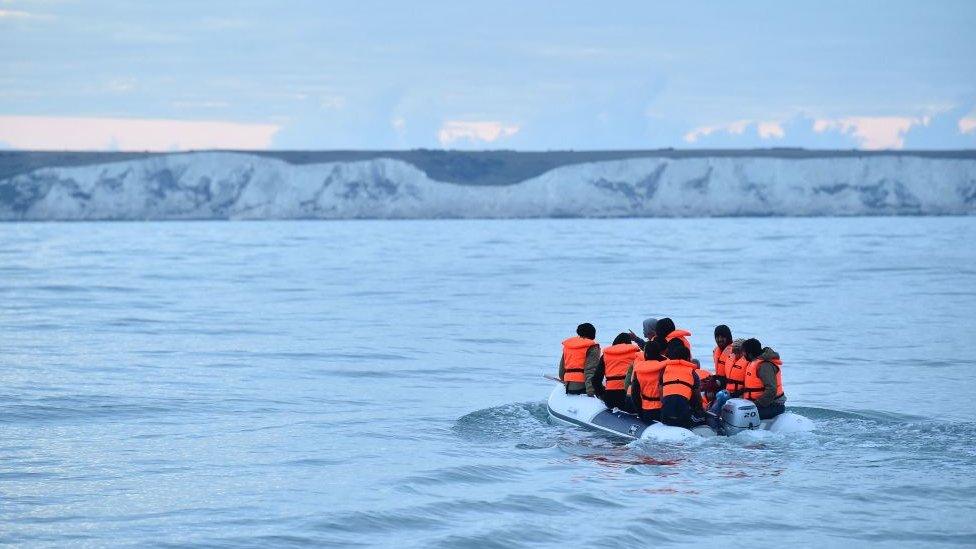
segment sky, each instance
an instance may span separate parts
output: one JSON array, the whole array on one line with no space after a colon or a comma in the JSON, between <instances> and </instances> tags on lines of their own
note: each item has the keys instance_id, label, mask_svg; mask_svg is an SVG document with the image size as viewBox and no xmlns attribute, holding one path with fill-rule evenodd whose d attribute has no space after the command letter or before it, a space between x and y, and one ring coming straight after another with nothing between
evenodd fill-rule
<instances>
[{"instance_id":1,"label":"sky","mask_svg":"<svg viewBox=\"0 0 976 549\"><path fill-rule=\"evenodd\" d=\"M377 1L199 1L0 0L0 148L62 150L317 149L462 149L573 150L680 148L949 149L976 148L976 1L800 1L675 2Z\"/></svg>"}]
</instances>

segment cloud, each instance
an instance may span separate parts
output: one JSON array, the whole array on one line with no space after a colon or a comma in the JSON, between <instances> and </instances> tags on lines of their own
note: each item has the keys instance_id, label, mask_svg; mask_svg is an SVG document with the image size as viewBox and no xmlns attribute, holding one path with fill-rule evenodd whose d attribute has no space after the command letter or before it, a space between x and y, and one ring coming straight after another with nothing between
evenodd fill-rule
<instances>
[{"instance_id":1,"label":"cloud","mask_svg":"<svg viewBox=\"0 0 976 549\"><path fill-rule=\"evenodd\" d=\"M904 147L904 139L907 132L915 125L926 125L929 121L929 117L910 117L888 116L886 117L849 117L838 119L817 119L814 123L814 131L818 133L829 131L837 131L842 134L849 134L855 136L859 141L860 147L867 150L890 149L900 149Z\"/></svg>"},{"instance_id":2,"label":"cloud","mask_svg":"<svg viewBox=\"0 0 976 549\"><path fill-rule=\"evenodd\" d=\"M928 117L923 124L913 126L905 135L905 148L922 149L973 148L976 144L976 113L972 112L972 99Z\"/></svg>"},{"instance_id":3,"label":"cloud","mask_svg":"<svg viewBox=\"0 0 976 549\"><path fill-rule=\"evenodd\" d=\"M764 122L759 122L757 130L760 137L764 139L781 139L785 137L785 131L781 123L776 121L768 121Z\"/></svg>"},{"instance_id":4,"label":"cloud","mask_svg":"<svg viewBox=\"0 0 976 549\"><path fill-rule=\"evenodd\" d=\"M780 121L757 121L745 119L732 122L727 124L703 126L692 129L683 136L684 141L691 143L696 143L707 137L722 134L733 136L742 136L748 132L752 134L752 129L756 135L763 140L770 139L782 139L786 134Z\"/></svg>"},{"instance_id":5,"label":"cloud","mask_svg":"<svg viewBox=\"0 0 976 549\"><path fill-rule=\"evenodd\" d=\"M741 120L726 124L717 124L698 127L684 134L684 141L703 148L742 148L778 146L792 146L816 149L925 149L970 148L976 146L976 113L971 110L969 102L956 107L929 115L869 117L863 116L850 116L835 118L813 118L801 114L783 121L763 121Z\"/></svg>"},{"instance_id":6,"label":"cloud","mask_svg":"<svg viewBox=\"0 0 976 549\"><path fill-rule=\"evenodd\" d=\"M17 149L46 150L173 150L206 149L265 149L270 147L273 138L281 126L270 124L254 124L220 121L193 121L166 119L144 119L20 116L0 116L0 140Z\"/></svg>"},{"instance_id":7,"label":"cloud","mask_svg":"<svg viewBox=\"0 0 976 549\"><path fill-rule=\"evenodd\" d=\"M15 19L19 18L21 19L34 17L33 15L27 12L15 10L8 10L0 9L0 19L5 18Z\"/></svg>"},{"instance_id":8,"label":"cloud","mask_svg":"<svg viewBox=\"0 0 976 549\"><path fill-rule=\"evenodd\" d=\"M442 146L448 146L457 142L480 143L492 143L500 139L512 136L518 133L521 128L517 125L504 123L496 121L446 121L437 132L438 140Z\"/></svg>"}]
</instances>

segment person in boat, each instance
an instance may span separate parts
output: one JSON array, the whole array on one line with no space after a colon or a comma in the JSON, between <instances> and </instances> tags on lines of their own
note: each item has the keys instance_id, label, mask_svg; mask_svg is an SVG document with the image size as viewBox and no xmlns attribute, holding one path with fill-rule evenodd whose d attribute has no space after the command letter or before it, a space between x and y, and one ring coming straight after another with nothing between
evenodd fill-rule
<instances>
[{"instance_id":1,"label":"person in boat","mask_svg":"<svg viewBox=\"0 0 976 549\"><path fill-rule=\"evenodd\" d=\"M744 386L745 370L748 364L742 352L742 344L745 339L735 339L726 349L728 352L728 357L724 360L725 372L726 375L723 382L724 387L719 386L717 392L708 409L711 414L718 416L724 403L734 395L739 394L742 390Z\"/></svg>"},{"instance_id":2,"label":"person in boat","mask_svg":"<svg viewBox=\"0 0 976 549\"><path fill-rule=\"evenodd\" d=\"M697 370L697 365L690 361L690 352L680 340L674 339L668 345L665 351L666 360L660 374L660 390L661 400L660 421L668 425L689 428L693 427L693 414L700 417L702 409L701 383Z\"/></svg>"},{"instance_id":3,"label":"person in boat","mask_svg":"<svg viewBox=\"0 0 976 549\"><path fill-rule=\"evenodd\" d=\"M770 419L784 412L786 399L785 393L782 383L781 361L779 354L769 347L763 347L760 341L753 338L743 342L742 349L748 364L745 369L744 387L741 396L752 401L756 404L760 419Z\"/></svg>"},{"instance_id":4,"label":"person in boat","mask_svg":"<svg viewBox=\"0 0 976 549\"><path fill-rule=\"evenodd\" d=\"M582 323L576 329L577 336L566 339L562 343L563 348L558 368L558 377L564 383L567 394L585 394L593 396L602 391L602 385L598 385L602 380L602 374L596 378L602 364L599 344L595 341L596 335L596 328L591 323Z\"/></svg>"},{"instance_id":5,"label":"person in boat","mask_svg":"<svg viewBox=\"0 0 976 549\"><path fill-rule=\"evenodd\" d=\"M701 405L702 410L708 410L715 400L718 392L722 389L717 378L713 373L705 369L699 367L694 370L700 381Z\"/></svg>"},{"instance_id":6,"label":"person in boat","mask_svg":"<svg viewBox=\"0 0 976 549\"><path fill-rule=\"evenodd\" d=\"M729 327L723 324L715 327L714 332L714 338L717 345L713 350L714 373L716 382L720 385L719 389L724 388L727 365L732 354L732 335Z\"/></svg>"},{"instance_id":7,"label":"person in boat","mask_svg":"<svg viewBox=\"0 0 976 549\"><path fill-rule=\"evenodd\" d=\"M646 342L655 339L656 335L655 329L658 319L652 317L644 320L643 323L642 328L644 339L641 338L632 331L629 332L632 340L642 351Z\"/></svg>"},{"instance_id":8,"label":"person in boat","mask_svg":"<svg viewBox=\"0 0 976 549\"><path fill-rule=\"evenodd\" d=\"M690 342L688 338L691 334L689 331L676 328L674 323L671 318L666 317L659 320L655 327L656 338L659 342L662 349L667 349L671 341L678 340L681 344L685 346L688 351L690 356L692 350Z\"/></svg>"},{"instance_id":9,"label":"person in boat","mask_svg":"<svg viewBox=\"0 0 976 549\"><path fill-rule=\"evenodd\" d=\"M656 339L647 341L643 350L643 358L634 361L632 376L629 381L629 393L632 406L642 420L649 423L660 420L661 399L660 394L660 376L664 367L664 358L661 354L661 348L659 343Z\"/></svg>"},{"instance_id":10,"label":"person in boat","mask_svg":"<svg viewBox=\"0 0 976 549\"><path fill-rule=\"evenodd\" d=\"M614 340L612 345L604 349L602 359L605 381L602 399L609 409L617 408L623 411L634 413L634 410L627 396L625 384L628 375L632 370L635 360L643 357L641 350L632 342L630 333L620 333Z\"/></svg>"},{"instance_id":11,"label":"person in boat","mask_svg":"<svg viewBox=\"0 0 976 549\"><path fill-rule=\"evenodd\" d=\"M729 358L725 361L725 389L731 395L739 394L744 388L745 372L748 362L745 357L742 349L743 339L735 339L730 346L731 350L729 354Z\"/></svg>"}]
</instances>

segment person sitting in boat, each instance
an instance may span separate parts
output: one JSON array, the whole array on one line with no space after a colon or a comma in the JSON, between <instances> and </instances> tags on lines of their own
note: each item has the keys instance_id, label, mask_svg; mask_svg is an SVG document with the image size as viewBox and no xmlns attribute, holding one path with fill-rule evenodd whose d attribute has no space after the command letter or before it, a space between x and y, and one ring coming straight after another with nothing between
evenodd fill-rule
<instances>
[{"instance_id":1,"label":"person sitting in boat","mask_svg":"<svg viewBox=\"0 0 976 549\"><path fill-rule=\"evenodd\" d=\"M786 399L784 388L782 382L781 362L779 354L769 347L764 348L759 340L753 338L743 342L742 349L748 364L745 369L744 387L741 396L752 401L756 404L760 419L770 419L784 412Z\"/></svg>"},{"instance_id":2,"label":"person sitting in boat","mask_svg":"<svg viewBox=\"0 0 976 549\"><path fill-rule=\"evenodd\" d=\"M596 335L596 328L591 323L583 323L576 328L577 336L566 339L562 343L563 349L558 368L558 377L565 385L567 394L585 394L593 396L602 391L602 375L596 377L601 369L601 356L599 344L595 341Z\"/></svg>"},{"instance_id":3,"label":"person sitting in boat","mask_svg":"<svg viewBox=\"0 0 976 549\"><path fill-rule=\"evenodd\" d=\"M714 338L717 345L713 350L714 373L720 389L724 388L727 366L732 355L732 335L729 327L723 324L715 327L714 332Z\"/></svg>"},{"instance_id":4,"label":"person sitting in boat","mask_svg":"<svg viewBox=\"0 0 976 549\"><path fill-rule=\"evenodd\" d=\"M735 395L740 394L744 387L745 373L748 363L742 350L743 339L735 339L730 346L731 350L728 358L725 362L725 390L731 395Z\"/></svg>"},{"instance_id":5,"label":"person sitting in boat","mask_svg":"<svg viewBox=\"0 0 976 549\"><path fill-rule=\"evenodd\" d=\"M715 400L717 394L721 389L718 379L712 372L699 367L694 370L700 381L700 390L701 394L702 410L708 410Z\"/></svg>"},{"instance_id":6,"label":"person sitting in boat","mask_svg":"<svg viewBox=\"0 0 976 549\"><path fill-rule=\"evenodd\" d=\"M686 348L689 352L689 361L691 360L690 356L692 351L691 344L687 337L691 335L689 331L681 329L676 329L674 322L671 318L666 317L659 320L655 327L656 338L663 349L667 349L670 342L674 340L680 341Z\"/></svg>"},{"instance_id":7,"label":"person sitting in boat","mask_svg":"<svg viewBox=\"0 0 976 549\"><path fill-rule=\"evenodd\" d=\"M605 379L604 392L602 398L604 402L609 409L617 408L627 412L635 412L626 396L625 383L627 376L637 358L644 358L637 345L631 342L631 335L627 333L620 333L614 340L612 345L604 349L602 359Z\"/></svg>"},{"instance_id":8,"label":"person sitting in boat","mask_svg":"<svg viewBox=\"0 0 976 549\"><path fill-rule=\"evenodd\" d=\"M629 332L632 342L636 344L643 351L646 342L655 339L656 335L655 329L658 319L651 317L644 320L643 323L642 329L644 337L643 339L638 336L632 331Z\"/></svg>"},{"instance_id":9,"label":"person sitting in boat","mask_svg":"<svg viewBox=\"0 0 976 549\"><path fill-rule=\"evenodd\" d=\"M657 339L646 342L642 359L635 360L632 375L629 381L629 392L632 407L637 411L639 417L644 421L649 423L660 419L661 398L660 393L660 376L664 366L664 358L661 354L661 347Z\"/></svg>"},{"instance_id":10,"label":"person sitting in boat","mask_svg":"<svg viewBox=\"0 0 976 549\"><path fill-rule=\"evenodd\" d=\"M674 339L668 345L665 351L666 360L660 375L661 410L660 414L662 423L669 425L689 428L693 426L693 412L701 412L701 387L697 365L690 361L690 352L680 340Z\"/></svg>"}]
</instances>

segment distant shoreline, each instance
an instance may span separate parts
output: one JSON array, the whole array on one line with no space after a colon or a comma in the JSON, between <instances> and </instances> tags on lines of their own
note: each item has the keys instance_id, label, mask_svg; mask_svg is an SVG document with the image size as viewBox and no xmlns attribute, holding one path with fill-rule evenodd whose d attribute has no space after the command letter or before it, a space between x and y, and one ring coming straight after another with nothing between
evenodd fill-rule
<instances>
[{"instance_id":1,"label":"distant shoreline","mask_svg":"<svg viewBox=\"0 0 976 549\"><path fill-rule=\"evenodd\" d=\"M39 169L51 167L71 167L143 159L158 156L217 152L243 154L276 159L295 165L336 162L351 162L387 158L404 161L417 167L433 179L467 185L512 185L562 166L635 158L776 158L792 160L828 158L881 157L915 157L945 159L976 159L976 150L885 150L881 151L849 150L820 150L795 148L743 149L669 149L644 150L548 151L522 151L500 150L470 151L422 149L404 150L208 150L164 152L112 152L0 150L0 181Z\"/></svg>"}]
</instances>

